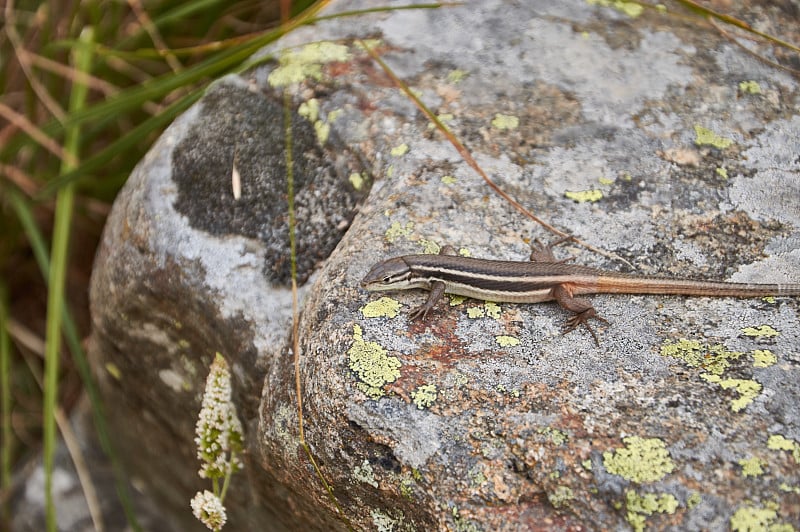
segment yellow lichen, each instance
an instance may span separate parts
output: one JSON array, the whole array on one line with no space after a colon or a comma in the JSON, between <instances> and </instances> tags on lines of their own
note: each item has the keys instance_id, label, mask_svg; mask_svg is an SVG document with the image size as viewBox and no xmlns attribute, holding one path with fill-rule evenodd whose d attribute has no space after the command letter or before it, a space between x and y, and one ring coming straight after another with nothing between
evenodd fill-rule
<instances>
[{"instance_id":1,"label":"yellow lichen","mask_svg":"<svg viewBox=\"0 0 800 532\"><path fill-rule=\"evenodd\" d=\"M627 512L626 519L637 532L643 531L646 523L646 516L650 516L656 513L674 514L678 506L678 501L673 495L665 493L661 494L648 493L640 495L633 490L626 491L626 506Z\"/></svg>"},{"instance_id":2,"label":"yellow lichen","mask_svg":"<svg viewBox=\"0 0 800 532\"><path fill-rule=\"evenodd\" d=\"M501 313L501 309L496 303L490 302L485 302L484 306L487 316L488 316L496 320L500 318Z\"/></svg>"},{"instance_id":3,"label":"yellow lichen","mask_svg":"<svg viewBox=\"0 0 800 532\"><path fill-rule=\"evenodd\" d=\"M409 146L405 143L403 143L395 147L390 150L390 154L395 157L397 157L401 156L405 154L409 151Z\"/></svg>"},{"instance_id":4,"label":"yellow lichen","mask_svg":"<svg viewBox=\"0 0 800 532\"><path fill-rule=\"evenodd\" d=\"M660 352L662 356L668 356L682 360L690 367L696 368L701 367L711 374L720 375L731 366L731 361L739 358L743 353L739 352L729 351L722 344L718 344L711 346L705 345L695 340L682 339L676 343L667 343L663 345Z\"/></svg>"},{"instance_id":5,"label":"yellow lichen","mask_svg":"<svg viewBox=\"0 0 800 532\"><path fill-rule=\"evenodd\" d=\"M404 237L411 234L414 226L414 222L407 222L404 226L397 222L393 222L389 229L386 230L385 236L386 240L391 243L398 238L402 236Z\"/></svg>"},{"instance_id":6,"label":"yellow lichen","mask_svg":"<svg viewBox=\"0 0 800 532\"><path fill-rule=\"evenodd\" d=\"M481 318L485 316L485 312L483 308L477 307L471 307L467 309L467 314L468 318L473 319Z\"/></svg>"},{"instance_id":7,"label":"yellow lichen","mask_svg":"<svg viewBox=\"0 0 800 532\"><path fill-rule=\"evenodd\" d=\"M401 362L395 357L388 355L386 350L379 343L364 341L362 330L359 325L354 325L353 343L348 351L349 362L348 366L356 375L359 381L356 386L370 398L377 399L385 395L383 386L396 380L400 375Z\"/></svg>"},{"instance_id":8,"label":"yellow lichen","mask_svg":"<svg viewBox=\"0 0 800 532\"><path fill-rule=\"evenodd\" d=\"M716 148L721 149L727 148L733 144L733 140L720 136L715 133L711 130L696 124L694 128L696 136L695 144L700 145L709 145Z\"/></svg>"},{"instance_id":9,"label":"yellow lichen","mask_svg":"<svg viewBox=\"0 0 800 532\"><path fill-rule=\"evenodd\" d=\"M636 2L620 0L587 0L587 3L594 5L599 5L605 7L611 7L623 13L632 18L635 18L642 14L644 8L640 3Z\"/></svg>"},{"instance_id":10,"label":"yellow lichen","mask_svg":"<svg viewBox=\"0 0 800 532\"><path fill-rule=\"evenodd\" d=\"M746 336L754 337L759 338L770 338L778 336L780 333L772 327L768 325L763 325L756 327L749 327L741 329L741 332Z\"/></svg>"},{"instance_id":11,"label":"yellow lichen","mask_svg":"<svg viewBox=\"0 0 800 532\"><path fill-rule=\"evenodd\" d=\"M419 243L422 247L422 254L440 254L441 247L435 241L426 239L420 239Z\"/></svg>"},{"instance_id":12,"label":"yellow lichen","mask_svg":"<svg viewBox=\"0 0 800 532\"><path fill-rule=\"evenodd\" d=\"M437 387L433 384L427 384L419 386L415 391L411 391L412 400L418 409L426 409L433 405L437 397Z\"/></svg>"},{"instance_id":13,"label":"yellow lichen","mask_svg":"<svg viewBox=\"0 0 800 532\"><path fill-rule=\"evenodd\" d=\"M760 393L762 388L761 384L756 381L747 379L723 379L717 375L704 373L699 376L710 383L715 383L724 389L728 389L733 388L739 393L739 397L730 401L731 409L734 412L739 412L748 406Z\"/></svg>"},{"instance_id":14,"label":"yellow lichen","mask_svg":"<svg viewBox=\"0 0 800 532\"><path fill-rule=\"evenodd\" d=\"M548 501L556 508L561 508L568 504L570 500L574 499L574 495L572 489L567 486L560 485L556 487L554 491L547 493Z\"/></svg>"},{"instance_id":15,"label":"yellow lichen","mask_svg":"<svg viewBox=\"0 0 800 532\"><path fill-rule=\"evenodd\" d=\"M349 60L350 55L346 46L325 41L321 42L308 44L297 50L286 50L281 54L278 67L271 72L268 77L269 84L274 87L281 87L301 82L309 78L317 80L322 79L322 64L337 61L341 62Z\"/></svg>"},{"instance_id":16,"label":"yellow lichen","mask_svg":"<svg viewBox=\"0 0 800 532\"><path fill-rule=\"evenodd\" d=\"M640 483L653 482L661 479L674 470L675 466L662 440L655 438L648 439L635 436L624 438L626 447L603 453L603 464L610 473L615 474L634 482Z\"/></svg>"},{"instance_id":17,"label":"yellow lichen","mask_svg":"<svg viewBox=\"0 0 800 532\"><path fill-rule=\"evenodd\" d=\"M734 532L766 531L775 532L787 532L794 529L787 523L778 521L777 509L774 504L766 504L764 508L760 508L755 506L744 506L738 509L730 519L730 529Z\"/></svg>"},{"instance_id":18,"label":"yellow lichen","mask_svg":"<svg viewBox=\"0 0 800 532\"><path fill-rule=\"evenodd\" d=\"M569 438L568 434L561 430L550 427L544 427L537 430L538 433L546 436L556 445L562 445L568 442Z\"/></svg>"},{"instance_id":19,"label":"yellow lichen","mask_svg":"<svg viewBox=\"0 0 800 532\"><path fill-rule=\"evenodd\" d=\"M693 508L702 502L702 495L697 492L692 492L688 497L686 501L687 508L691 509Z\"/></svg>"},{"instance_id":20,"label":"yellow lichen","mask_svg":"<svg viewBox=\"0 0 800 532\"><path fill-rule=\"evenodd\" d=\"M384 317L394 318L398 315L401 305L399 302L391 298L384 296L363 306L360 310L363 316L367 318Z\"/></svg>"},{"instance_id":21,"label":"yellow lichen","mask_svg":"<svg viewBox=\"0 0 800 532\"><path fill-rule=\"evenodd\" d=\"M449 83L456 84L460 83L469 73L465 71L460 69L455 69L450 71L447 76L447 80Z\"/></svg>"},{"instance_id":22,"label":"yellow lichen","mask_svg":"<svg viewBox=\"0 0 800 532\"><path fill-rule=\"evenodd\" d=\"M502 347L507 347L516 346L520 344L520 340L512 336L504 335L499 335L495 337L495 339L498 345Z\"/></svg>"},{"instance_id":23,"label":"yellow lichen","mask_svg":"<svg viewBox=\"0 0 800 532\"><path fill-rule=\"evenodd\" d=\"M769 436L767 446L769 449L774 450L790 451L796 463L800 464L800 442L789 439L779 434L774 434Z\"/></svg>"},{"instance_id":24,"label":"yellow lichen","mask_svg":"<svg viewBox=\"0 0 800 532\"><path fill-rule=\"evenodd\" d=\"M360 191L363 187L366 181L365 177L363 173L354 172L349 175L349 181L355 190Z\"/></svg>"},{"instance_id":25,"label":"yellow lichen","mask_svg":"<svg viewBox=\"0 0 800 532\"><path fill-rule=\"evenodd\" d=\"M467 297L458 295L450 294L449 296L450 302L450 306L456 306L461 304L467 299L465 298Z\"/></svg>"},{"instance_id":26,"label":"yellow lichen","mask_svg":"<svg viewBox=\"0 0 800 532\"><path fill-rule=\"evenodd\" d=\"M753 457L746 459L741 459L737 462L742 468L742 477L755 477L760 476L764 473L763 468L765 462L757 457Z\"/></svg>"},{"instance_id":27,"label":"yellow lichen","mask_svg":"<svg viewBox=\"0 0 800 532\"><path fill-rule=\"evenodd\" d=\"M764 368L769 367L773 365L777 362L777 357L769 350L754 350L752 354L753 354L754 361L753 366L759 368Z\"/></svg>"},{"instance_id":28,"label":"yellow lichen","mask_svg":"<svg viewBox=\"0 0 800 532\"><path fill-rule=\"evenodd\" d=\"M748 80L740 82L738 87L740 92L747 94L761 94L761 88L757 81L752 80Z\"/></svg>"},{"instance_id":29,"label":"yellow lichen","mask_svg":"<svg viewBox=\"0 0 800 532\"><path fill-rule=\"evenodd\" d=\"M578 203L591 202L596 202L603 198L603 191L596 189L580 191L565 191L565 197L574 201Z\"/></svg>"},{"instance_id":30,"label":"yellow lichen","mask_svg":"<svg viewBox=\"0 0 800 532\"><path fill-rule=\"evenodd\" d=\"M491 123L492 127L502 130L511 129L516 129L519 125L519 118L515 116L511 115L506 115L497 113Z\"/></svg>"}]
</instances>

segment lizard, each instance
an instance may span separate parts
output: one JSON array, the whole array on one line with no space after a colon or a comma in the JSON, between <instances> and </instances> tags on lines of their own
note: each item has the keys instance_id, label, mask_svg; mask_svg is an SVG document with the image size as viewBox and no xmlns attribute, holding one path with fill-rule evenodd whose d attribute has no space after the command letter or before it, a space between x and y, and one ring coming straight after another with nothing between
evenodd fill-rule
<instances>
[{"instance_id":1,"label":"lizard","mask_svg":"<svg viewBox=\"0 0 800 532\"><path fill-rule=\"evenodd\" d=\"M581 325L585 326L599 347L598 336L587 320L594 319L608 324L606 319L599 316L590 301L576 296L601 293L618 294L638 294L733 297L800 296L800 283L776 284L740 283L689 279L622 273L558 261L553 255L551 247L571 238L567 237L547 245L537 245L533 250L529 261L504 261L458 256L452 246L444 246L438 254L413 254L386 259L374 265L359 284L368 291L382 291L421 288L431 291L426 302L410 312L410 319L425 318L445 292L493 302L528 303L554 301L573 315L567 319L562 332L566 334Z\"/></svg>"}]
</instances>

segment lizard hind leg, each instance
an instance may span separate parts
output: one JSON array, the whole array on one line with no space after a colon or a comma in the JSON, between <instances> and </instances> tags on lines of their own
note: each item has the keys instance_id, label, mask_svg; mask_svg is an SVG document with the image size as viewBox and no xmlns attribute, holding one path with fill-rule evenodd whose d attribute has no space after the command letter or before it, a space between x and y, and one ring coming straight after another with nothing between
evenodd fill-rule
<instances>
[{"instance_id":1,"label":"lizard hind leg","mask_svg":"<svg viewBox=\"0 0 800 532\"><path fill-rule=\"evenodd\" d=\"M588 320L592 318L605 323L609 323L605 319L599 316L589 300L580 298L573 297L570 290L563 285L559 285L552 290L553 297L558 304L563 308L573 313L571 317L567 319L564 329L562 330L562 334L567 334L582 324L592 336L597 346L599 346L599 340L593 328L589 325Z\"/></svg>"},{"instance_id":2,"label":"lizard hind leg","mask_svg":"<svg viewBox=\"0 0 800 532\"><path fill-rule=\"evenodd\" d=\"M530 261L536 262L562 263L573 259L571 258L557 260L552 252L552 248L565 242L575 240L575 237L571 235L566 236L545 244L536 239L531 247Z\"/></svg>"}]
</instances>

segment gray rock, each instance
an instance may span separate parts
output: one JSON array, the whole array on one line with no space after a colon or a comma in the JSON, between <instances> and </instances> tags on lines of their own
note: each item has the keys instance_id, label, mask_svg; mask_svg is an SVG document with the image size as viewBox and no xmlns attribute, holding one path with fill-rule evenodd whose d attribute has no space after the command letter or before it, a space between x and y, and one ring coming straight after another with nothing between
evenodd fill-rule
<instances>
[{"instance_id":1,"label":"gray rock","mask_svg":"<svg viewBox=\"0 0 800 532\"><path fill-rule=\"evenodd\" d=\"M131 470L155 491L164 508L191 519L187 500L204 485L197 476L192 434L206 370L215 351L225 354L233 369L235 398L247 435L246 467L226 500L232 529L513 530L643 527L713 530L759 524L800 526L797 470L800 453L800 308L798 301L597 295L593 303L610 324L599 328L600 348L584 330L561 336L564 313L554 305L440 304L425 322L410 322L405 311L425 298L420 292L389 294L395 302L361 291L358 282L373 263L387 256L428 251L449 243L480 257L526 260L529 238L549 236L495 195L351 37L381 35L371 45L445 123L497 183L533 212L566 232L630 261L640 273L766 282L800 282L800 163L795 155L800 129L798 83L706 29L655 11L636 17L581 2L495 2L471 6L374 13L298 29L269 51L275 58L249 73L220 80L199 103L168 130L132 176L110 216L92 280L92 353L116 433ZM329 494L300 445L292 348L281 93L291 95L298 230L298 274L302 281L321 263L303 289L302 315L298 331L305 439L333 494ZM623 270L621 264L569 244L557 252L595 266ZM243 181L241 200L234 199L230 184L234 161ZM375 183L350 226L356 204L373 177ZM355 9L359 2L337 2L330 12Z\"/></svg>"}]
</instances>

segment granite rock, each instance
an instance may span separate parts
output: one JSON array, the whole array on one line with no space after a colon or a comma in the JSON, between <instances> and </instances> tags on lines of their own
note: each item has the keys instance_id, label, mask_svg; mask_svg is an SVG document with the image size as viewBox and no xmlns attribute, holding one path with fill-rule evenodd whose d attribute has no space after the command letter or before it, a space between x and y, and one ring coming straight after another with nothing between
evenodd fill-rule
<instances>
[{"instance_id":1,"label":"granite rock","mask_svg":"<svg viewBox=\"0 0 800 532\"><path fill-rule=\"evenodd\" d=\"M91 291L94 332L90 348L120 445L131 468L172 512L186 511L193 492L201 487L192 441L203 381L215 351L224 354L233 368L235 400L247 434L246 468L226 500L231 529L496 530L545 529L744 529L755 524L800 526L800 303L796 299L754 300L640 296L596 296L593 303L610 324L599 326L600 347L583 331L560 335L565 313L553 305L486 304L473 300L441 302L424 323L408 321L407 310L425 298L418 291L383 295L362 292L358 281L374 262L391 255L430 252L448 243L479 257L526 260L531 239L550 236L496 195L364 51L362 37L458 137L492 179L537 215L578 238L627 260L633 268L569 243L555 252L585 264L640 273L764 282L800 282L800 117L797 79L757 59L698 21L666 11L626 12L573 0L561 2L492 0L469 6L370 13L300 28L263 53L260 67L216 82L201 101L168 130L137 169L114 206L97 259ZM298 339L305 441L330 489L329 493L300 443L293 351L286 199L284 101L290 101L298 224L298 276L304 283ZM790 37L797 27L754 8L775 34ZM328 14L369 6L367 2L334 2ZM242 178L242 197L235 199L230 185L234 165Z\"/></svg>"}]
</instances>

